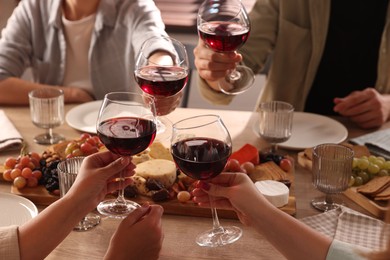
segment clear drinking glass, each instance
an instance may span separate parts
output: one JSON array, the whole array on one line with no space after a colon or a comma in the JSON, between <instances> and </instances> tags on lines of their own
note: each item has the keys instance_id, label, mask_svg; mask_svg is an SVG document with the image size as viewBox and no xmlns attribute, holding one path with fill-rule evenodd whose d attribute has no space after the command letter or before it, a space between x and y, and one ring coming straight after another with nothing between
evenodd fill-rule
<instances>
[{"instance_id":1,"label":"clear drinking glass","mask_svg":"<svg viewBox=\"0 0 390 260\"><path fill-rule=\"evenodd\" d=\"M232 151L232 143L230 135L227 129L219 116L215 115L201 115L182 120L174 124L171 142L171 152L178 167L184 174L194 179L207 181L220 174L223 170ZM232 243L238 240L242 236L242 231L240 228L233 226L224 227L220 225L216 209L213 205L214 198L210 197L211 208L213 223L213 228L198 235L196 239L197 244L201 246L210 247L220 246Z\"/></svg>"},{"instance_id":2,"label":"clear drinking glass","mask_svg":"<svg viewBox=\"0 0 390 260\"><path fill-rule=\"evenodd\" d=\"M333 196L346 190L352 173L352 166L354 154L353 150L351 148L337 144L321 144L313 148L313 164L312 168L313 178L313 185L321 192L325 193L325 197L316 198L311 201L311 205L315 208L322 211L326 211L337 208L343 203L341 199Z\"/></svg>"},{"instance_id":3,"label":"clear drinking glass","mask_svg":"<svg viewBox=\"0 0 390 260\"><path fill-rule=\"evenodd\" d=\"M110 151L121 156L131 156L140 153L149 147L154 140L156 135L156 122L154 100L151 96L144 96L138 93L124 92L112 92L105 95L104 99L101 106L97 122L97 133L101 141L106 147ZM97 208L100 214L114 218L124 218L132 211L141 205L133 201L125 199L124 194L124 189L120 189L117 198L102 201ZM119 181L123 181L122 172Z\"/></svg>"},{"instance_id":4,"label":"clear drinking glass","mask_svg":"<svg viewBox=\"0 0 390 260\"><path fill-rule=\"evenodd\" d=\"M240 0L205 0L199 8L197 19L197 28L199 36L205 43L207 47L217 52L234 52L244 45L249 36L250 30L250 21L246 10ZM236 95L242 93L251 87L254 82L254 73L250 68L243 65L237 65L236 68L230 71L225 78L219 81L219 87L222 92L229 95Z\"/></svg>"},{"instance_id":5,"label":"clear drinking glass","mask_svg":"<svg viewBox=\"0 0 390 260\"><path fill-rule=\"evenodd\" d=\"M260 104L258 109L259 119L259 133L262 138L271 144L271 153L275 154L277 150L277 144L287 141L290 137L292 133L292 125L293 121L294 107L290 104L285 102L279 101L272 101L270 102L265 102Z\"/></svg>"},{"instance_id":6,"label":"clear drinking glass","mask_svg":"<svg viewBox=\"0 0 390 260\"><path fill-rule=\"evenodd\" d=\"M57 166L59 180L60 192L60 196L63 197L69 190L75 181L80 168L83 161L84 157L74 157L72 158L68 158L60 162ZM86 231L91 229L96 226L100 223L100 217L98 214L88 213L73 229L76 231Z\"/></svg>"},{"instance_id":7,"label":"clear drinking glass","mask_svg":"<svg viewBox=\"0 0 390 260\"><path fill-rule=\"evenodd\" d=\"M64 95L62 90L54 88L41 88L29 92L29 98L30 110L32 121L34 125L40 128L46 129L46 133L38 135L34 139L35 142L39 144L55 144L65 139L62 135L53 132L53 128L60 126L64 121Z\"/></svg>"},{"instance_id":8,"label":"clear drinking glass","mask_svg":"<svg viewBox=\"0 0 390 260\"><path fill-rule=\"evenodd\" d=\"M137 82L142 91L147 94L159 98L169 97L180 94L178 93L183 90L188 81L189 71L189 61L185 46L180 41L168 36L161 35L148 38L143 44L137 56L136 61L134 75ZM171 132L172 123L163 115L159 115L157 118L157 138L160 140L169 140ZM160 54L156 55L155 51L157 48ZM164 51L164 55L160 53Z\"/></svg>"}]
</instances>

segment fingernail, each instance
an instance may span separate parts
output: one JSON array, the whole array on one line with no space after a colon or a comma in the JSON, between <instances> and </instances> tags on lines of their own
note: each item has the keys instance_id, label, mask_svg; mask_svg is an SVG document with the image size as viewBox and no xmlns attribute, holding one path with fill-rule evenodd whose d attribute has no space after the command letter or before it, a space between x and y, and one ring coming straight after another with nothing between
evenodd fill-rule
<instances>
[{"instance_id":1,"label":"fingernail","mask_svg":"<svg viewBox=\"0 0 390 260\"><path fill-rule=\"evenodd\" d=\"M128 163L128 157L121 157L121 164L124 165L128 165L129 161Z\"/></svg>"}]
</instances>

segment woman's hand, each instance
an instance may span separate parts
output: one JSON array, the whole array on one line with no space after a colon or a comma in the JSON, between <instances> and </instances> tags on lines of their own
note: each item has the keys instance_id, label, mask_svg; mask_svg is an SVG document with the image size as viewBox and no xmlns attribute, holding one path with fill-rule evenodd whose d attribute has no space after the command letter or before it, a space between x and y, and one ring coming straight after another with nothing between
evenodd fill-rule
<instances>
[{"instance_id":1,"label":"woman's hand","mask_svg":"<svg viewBox=\"0 0 390 260\"><path fill-rule=\"evenodd\" d=\"M148 205L148 204L136 209L127 216L120 224L111 239L109 247L106 254L105 259L113 259L117 260L126 259L143 259L147 260L158 259L163 240L163 235L161 221L161 217L163 213L163 208L158 205Z\"/></svg>"}]
</instances>

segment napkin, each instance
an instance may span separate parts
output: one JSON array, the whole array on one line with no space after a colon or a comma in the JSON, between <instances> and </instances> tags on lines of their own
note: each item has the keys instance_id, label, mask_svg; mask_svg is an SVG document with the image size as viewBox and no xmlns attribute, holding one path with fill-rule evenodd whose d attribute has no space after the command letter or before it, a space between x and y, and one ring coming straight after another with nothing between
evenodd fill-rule
<instances>
[{"instance_id":1,"label":"napkin","mask_svg":"<svg viewBox=\"0 0 390 260\"><path fill-rule=\"evenodd\" d=\"M382 250L386 248L387 239L390 237L390 225L382 221L353 210L344 206L340 206L339 208L320 214L301 219L302 222L316 230L334 239L351 244L357 245L363 247L373 250Z\"/></svg>"},{"instance_id":2,"label":"napkin","mask_svg":"<svg viewBox=\"0 0 390 260\"><path fill-rule=\"evenodd\" d=\"M372 153L378 156L382 156L386 158L390 159L390 129L386 129L384 130L380 130L354 138L350 139L350 142L354 144L362 145L366 145L370 151Z\"/></svg>"},{"instance_id":3,"label":"napkin","mask_svg":"<svg viewBox=\"0 0 390 260\"><path fill-rule=\"evenodd\" d=\"M23 139L19 132L17 130L7 116L3 110L0 110L0 151L21 149L20 148L22 147Z\"/></svg>"}]
</instances>

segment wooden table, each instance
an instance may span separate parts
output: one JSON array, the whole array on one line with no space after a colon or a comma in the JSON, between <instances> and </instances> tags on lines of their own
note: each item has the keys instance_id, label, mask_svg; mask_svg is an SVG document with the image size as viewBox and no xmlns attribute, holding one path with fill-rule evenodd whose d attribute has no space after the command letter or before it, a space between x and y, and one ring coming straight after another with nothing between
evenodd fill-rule
<instances>
[{"instance_id":1,"label":"wooden table","mask_svg":"<svg viewBox=\"0 0 390 260\"><path fill-rule=\"evenodd\" d=\"M239 221L230 219L221 219L221 225L235 225L241 227L244 232L243 237L235 243L227 246L216 248L201 248L195 242L196 235L202 231L211 228L211 219L207 218L172 215L165 215L163 217L163 226L165 237L160 259L172 260L177 259L227 259L285 259L282 255L259 234L255 232L250 228L243 226ZM71 232L69 236L49 255L47 259L101 259L105 252L111 235L115 230L119 222L116 220L105 218L99 226L92 230L85 232ZM217 114L221 116L232 136L233 142L233 147L237 149L246 143L254 144L259 148L263 148L267 145L256 136L252 129L254 117L251 112L237 111L190 109L178 108L167 117L173 122L193 115L206 114ZM322 194L315 190L311 183L311 176L310 172L295 164L295 191L297 212L295 218L301 218L319 213L310 206L310 199ZM27 142L30 150L40 152L47 147L33 143L33 137L43 131L34 126L30 120L29 109L25 107L3 107L3 109ZM80 132L71 128L66 123L54 130L70 139L79 137ZM343 122L349 130L349 139L367 132L357 129L346 122ZM345 199L348 206L363 213L370 214L351 201ZM18 152L2 152L0 156L0 164L9 156L16 156ZM0 182L0 192L10 192L10 183ZM292 156L296 158L296 151L282 151ZM66 105L66 112L74 106ZM43 206L38 206L39 210L43 210ZM389 127L388 123L383 127Z\"/></svg>"}]
</instances>

